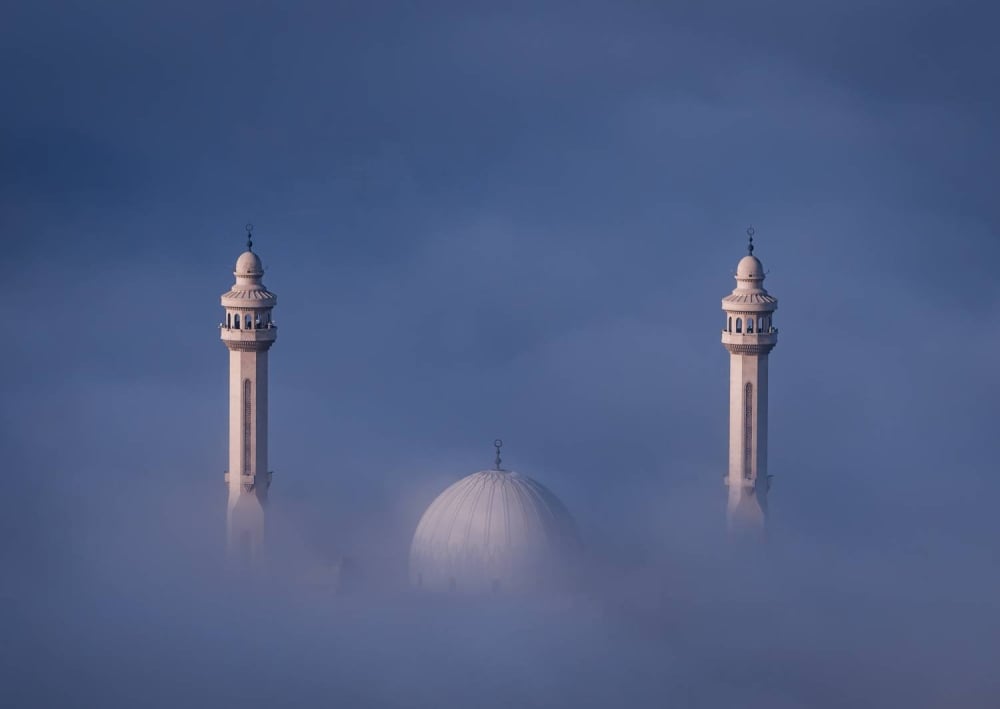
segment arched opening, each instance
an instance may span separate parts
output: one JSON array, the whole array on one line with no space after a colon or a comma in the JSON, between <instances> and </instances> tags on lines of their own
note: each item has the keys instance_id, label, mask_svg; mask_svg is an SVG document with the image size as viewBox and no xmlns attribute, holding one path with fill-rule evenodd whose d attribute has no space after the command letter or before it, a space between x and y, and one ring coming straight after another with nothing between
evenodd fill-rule
<instances>
[{"instance_id":1,"label":"arched opening","mask_svg":"<svg viewBox=\"0 0 1000 709\"><path fill-rule=\"evenodd\" d=\"M736 332L738 333L742 333L742 318L737 317L736 322Z\"/></svg>"},{"instance_id":2,"label":"arched opening","mask_svg":"<svg viewBox=\"0 0 1000 709\"><path fill-rule=\"evenodd\" d=\"M227 312L226 327L231 329L232 325L232 318L231 313Z\"/></svg>"},{"instance_id":3,"label":"arched opening","mask_svg":"<svg viewBox=\"0 0 1000 709\"><path fill-rule=\"evenodd\" d=\"M252 325L252 322L250 314L246 314L245 317L245 329L251 329Z\"/></svg>"},{"instance_id":4,"label":"arched opening","mask_svg":"<svg viewBox=\"0 0 1000 709\"><path fill-rule=\"evenodd\" d=\"M752 475L753 451L753 385L749 382L745 384L744 397L744 434L743 451L744 455L743 466L743 478L750 479Z\"/></svg>"},{"instance_id":5,"label":"arched opening","mask_svg":"<svg viewBox=\"0 0 1000 709\"><path fill-rule=\"evenodd\" d=\"M255 322L255 329L261 329L262 325L261 317L259 313L256 315Z\"/></svg>"},{"instance_id":6,"label":"arched opening","mask_svg":"<svg viewBox=\"0 0 1000 709\"><path fill-rule=\"evenodd\" d=\"M731 315L728 317L727 330L728 332L732 332L732 328L733 324Z\"/></svg>"},{"instance_id":7,"label":"arched opening","mask_svg":"<svg viewBox=\"0 0 1000 709\"><path fill-rule=\"evenodd\" d=\"M240 314L236 314L233 320L233 325L235 329L240 329L240 323L241 319L239 315Z\"/></svg>"},{"instance_id":8,"label":"arched opening","mask_svg":"<svg viewBox=\"0 0 1000 709\"><path fill-rule=\"evenodd\" d=\"M746 321L746 333L754 333L754 321L753 317L748 317Z\"/></svg>"},{"instance_id":9,"label":"arched opening","mask_svg":"<svg viewBox=\"0 0 1000 709\"><path fill-rule=\"evenodd\" d=\"M763 332L764 330L764 319L761 315L761 317L758 317L757 324L757 328L758 332Z\"/></svg>"},{"instance_id":10,"label":"arched opening","mask_svg":"<svg viewBox=\"0 0 1000 709\"><path fill-rule=\"evenodd\" d=\"M251 470L252 432L252 385L250 379L246 378L243 382L243 472L244 475L250 474Z\"/></svg>"}]
</instances>

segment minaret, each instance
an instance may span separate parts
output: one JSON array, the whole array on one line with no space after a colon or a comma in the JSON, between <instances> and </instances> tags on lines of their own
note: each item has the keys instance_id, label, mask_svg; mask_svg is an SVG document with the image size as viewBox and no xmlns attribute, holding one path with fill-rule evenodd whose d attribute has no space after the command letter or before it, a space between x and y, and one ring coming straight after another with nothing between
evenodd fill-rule
<instances>
[{"instance_id":1,"label":"minaret","mask_svg":"<svg viewBox=\"0 0 1000 709\"><path fill-rule=\"evenodd\" d=\"M772 314L777 308L777 300L762 287L765 276L760 260L753 255L754 230L751 226L747 231L749 237L748 254L739 261L736 271L736 289L722 300L722 308L726 314L725 326L722 332L722 342L730 353L730 405L728 490L728 523L730 531L748 530L763 535L766 529L767 495L770 485L767 469L768 355L777 342L777 331L772 322Z\"/></svg>"},{"instance_id":2,"label":"minaret","mask_svg":"<svg viewBox=\"0 0 1000 709\"><path fill-rule=\"evenodd\" d=\"M238 257L234 273L236 281L231 290L221 296L221 303L227 313L221 326L221 338L229 350L229 463L225 477L229 492L227 515L227 544L230 555L245 561L251 561L260 555L264 534L264 511L271 475L268 469L267 449L268 439L268 351L276 338L276 327L270 317L277 298L262 285L263 267L260 259L252 250L252 225L247 225L247 250Z\"/></svg>"}]
</instances>

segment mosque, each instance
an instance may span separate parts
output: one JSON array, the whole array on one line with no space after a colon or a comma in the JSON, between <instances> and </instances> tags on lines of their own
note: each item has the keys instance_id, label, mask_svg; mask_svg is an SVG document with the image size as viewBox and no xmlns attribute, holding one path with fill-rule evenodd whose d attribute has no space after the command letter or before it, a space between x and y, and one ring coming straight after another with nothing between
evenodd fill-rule
<instances>
[{"instance_id":1,"label":"mosque","mask_svg":"<svg viewBox=\"0 0 1000 709\"><path fill-rule=\"evenodd\" d=\"M552 491L531 477L502 468L501 440L495 440L495 467L466 476L445 489L427 508L416 527L410 548L409 579L413 587L431 592L499 592L558 587L569 582L582 547L577 527L569 511ZM260 556L264 539L265 510L271 477L268 467L268 352L276 340L277 327L271 316L278 298L263 285L264 265L253 249L251 224L247 226L247 249L236 259L234 285L220 298L226 319L220 324L221 338L229 351L229 448L228 465L227 546L230 556L251 563ZM778 340L772 318L778 302L764 287L765 271L754 253L753 227L749 229L748 253L736 264L736 288L722 299L724 322L721 340L730 353L730 381L729 466L724 481L728 489L727 522L731 533L761 537L766 531L770 477L767 473L767 410L768 356Z\"/></svg>"}]
</instances>

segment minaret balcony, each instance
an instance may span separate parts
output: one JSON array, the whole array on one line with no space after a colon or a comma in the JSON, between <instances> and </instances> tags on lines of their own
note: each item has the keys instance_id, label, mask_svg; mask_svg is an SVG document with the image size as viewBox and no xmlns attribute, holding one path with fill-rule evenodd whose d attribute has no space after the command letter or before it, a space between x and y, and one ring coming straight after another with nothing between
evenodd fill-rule
<instances>
[{"instance_id":1,"label":"minaret balcony","mask_svg":"<svg viewBox=\"0 0 1000 709\"><path fill-rule=\"evenodd\" d=\"M725 344L776 344L778 331L777 328L771 328L769 332L737 333L722 329L722 342Z\"/></svg>"},{"instance_id":2,"label":"minaret balcony","mask_svg":"<svg viewBox=\"0 0 1000 709\"><path fill-rule=\"evenodd\" d=\"M734 354L766 354L777 344L777 328L772 328L768 331L761 333L739 333L722 330L722 344Z\"/></svg>"},{"instance_id":3,"label":"minaret balcony","mask_svg":"<svg viewBox=\"0 0 1000 709\"><path fill-rule=\"evenodd\" d=\"M246 329L228 328L223 325L220 329L221 339L230 349L243 350L267 350L276 339L277 333L277 327L272 324L270 326L259 329Z\"/></svg>"}]
</instances>

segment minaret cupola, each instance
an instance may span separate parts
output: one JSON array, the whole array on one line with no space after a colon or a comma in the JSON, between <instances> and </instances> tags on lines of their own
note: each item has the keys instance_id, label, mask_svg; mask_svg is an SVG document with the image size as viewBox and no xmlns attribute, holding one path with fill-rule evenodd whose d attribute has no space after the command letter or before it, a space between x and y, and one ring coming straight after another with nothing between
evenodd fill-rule
<instances>
[{"instance_id":1,"label":"minaret cupola","mask_svg":"<svg viewBox=\"0 0 1000 709\"><path fill-rule=\"evenodd\" d=\"M277 297L265 287L262 281L264 271L261 259L252 249L252 241L250 237L252 226L248 225L247 249L237 259L234 271L235 282L231 289L221 297L221 304L226 310L226 320L222 325L222 338L230 347L267 349L276 339L276 327L271 318L271 311L277 303Z\"/></svg>"}]
</instances>

